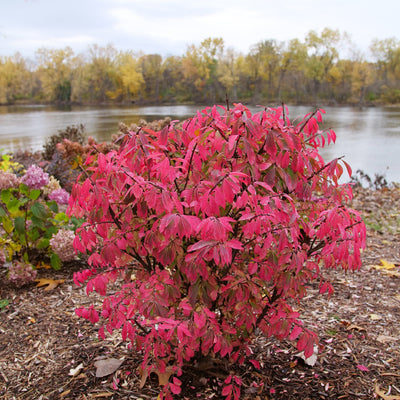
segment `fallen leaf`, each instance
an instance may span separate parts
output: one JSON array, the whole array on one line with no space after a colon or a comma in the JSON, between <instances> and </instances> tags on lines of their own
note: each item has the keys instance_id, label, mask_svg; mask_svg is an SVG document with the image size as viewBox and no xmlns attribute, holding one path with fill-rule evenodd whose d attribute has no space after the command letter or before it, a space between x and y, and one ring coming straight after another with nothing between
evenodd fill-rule
<instances>
[{"instance_id":1,"label":"fallen leaf","mask_svg":"<svg viewBox=\"0 0 400 400\"><path fill-rule=\"evenodd\" d=\"M385 260L381 259L381 264L383 265L372 265L372 268L379 270L383 272L387 275L391 276L400 277L400 273L397 269L395 264L393 263L388 262Z\"/></svg>"},{"instance_id":2,"label":"fallen leaf","mask_svg":"<svg viewBox=\"0 0 400 400\"><path fill-rule=\"evenodd\" d=\"M150 372L154 372L158 375L159 383L160 386L164 386L168 384L170 377L175 373L174 368L173 366L168 366L165 368L165 372L161 373L161 372L157 370L153 370ZM141 375L141 379L140 382L139 387L141 390L144 386L148 377L148 373L147 368L143 370L142 368L138 368Z\"/></svg>"},{"instance_id":3,"label":"fallen leaf","mask_svg":"<svg viewBox=\"0 0 400 400\"><path fill-rule=\"evenodd\" d=\"M80 364L75 368L70 369L69 374L67 375L72 376L76 376L79 372L84 366L82 363Z\"/></svg>"},{"instance_id":4,"label":"fallen leaf","mask_svg":"<svg viewBox=\"0 0 400 400\"><path fill-rule=\"evenodd\" d=\"M168 368L167 366L165 372L162 373L158 371L154 371L157 373L159 380L159 384L160 386L164 386L168 384L170 377L174 374L174 370L173 367L169 366Z\"/></svg>"},{"instance_id":5,"label":"fallen leaf","mask_svg":"<svg viewBox=\"0 0 400 400\"><path fill-rule=\"evenodd\" d=\"M385 391L382 390L381 391L379 386L376 382L375 387L375 393L384 400L400 400L400 395L387 395L386 396Z\"/></svg>"},{"instance_id":6,"label":"fallen leaf","mask_svg":"<svg viewBox=\"0 0 400 400\"><path fill-rule=\"evenodd\" d=\"M382 319L382 316L381 316L377 314L370 314L370 319L373 320L378 320Z\"/></svg>"},{"instance_id":7,"label":"fallen leaf","mask_svg":"<svg viewBox=\"0 0 400 400\"><path fill-rule=\"evenodd\" d=\"M367 367L363 365L357 365L357 368L362 371L366 372L370 372L369 371L368 367Z\"/></svg>"},{"instance_id":8,"label":"fallen leaf","mask_svg":"<svg viewBox=\"0 0 400 400\"><path fill-rule=\"evenodd\" d=\"M385 274L390 276L399 277L400 277L400 272L398 271L385 271Z\"/></svg>"},{"instance_id":9,"label":"fallen leaf","mask_svg":"<svg viewBox=\"0 0 400 400\"><path fill-rule=\"evenodd\" d=\"M54 289L65 281L64 279L54 280L52 279L43 278L39 279L36 279L35 282L38 282L36 286L36 287L40 287L48 285L44 290L47 291L53 290Z\"/></svg>"},{"instance_id":10,"label":"fallen leaf","mask_svg":"<svg viewBox=\"0 0 400 400\"><path fill-rule=\"evenodd\" d=\"M96 368L96 377L103 377L109 375L113 373L120 367L124 360L117 359L113 358L108 358L110 359L105 359L99 360L94 363L94 365Z\"/></svg>"},{"instance_id":11,"label":"fallen leaf","mask_svg":"<svg viewBox=\"0 0 400 400\"><path fill-rule=\"evenodd\" d=\"M139 371L139 372L141 376L140 385L139 383L139 388L142 389L145 385L146 381L148 377L148 375L147 368L143 369L140 366Z\"/></svg>"},{"instance_id":12,"label":"fallen leaf","mask_svg":"<svg viewBox=\"0 0 400 400\"><path fill-rule=\"evenodd\" d=\"M396 266L392 263L390 263L385 260L382 259L380 260L382 265L375 265L371 266L375 269L380 270L390 270L396 268Z\"/></svg>"},{"instance_id":13,"label":"fallen leaf","mask_svg":"<svg viewBox=\"0 0 400 400\"><path fill-rule=\"evenodd\" d=\"M354 329L357 330L361 331L365 331L367 330L363 327L357 325L351 324L345 329L350 330Z\"/></svg>"},{"instance_id":14,"label":"fallen leaf","mask_svg":"<svg viewBox=\"0 0 400 400\"><path fill-rule=\"evenodd\" d=\"M313 353L310 357L306 358L304 354L304 351L300 353L296 354L296 356L302 358L307 366L314 366L317 360L318 352L318 346L314 345L313 352Z\"/></svg>"}]
</instances>

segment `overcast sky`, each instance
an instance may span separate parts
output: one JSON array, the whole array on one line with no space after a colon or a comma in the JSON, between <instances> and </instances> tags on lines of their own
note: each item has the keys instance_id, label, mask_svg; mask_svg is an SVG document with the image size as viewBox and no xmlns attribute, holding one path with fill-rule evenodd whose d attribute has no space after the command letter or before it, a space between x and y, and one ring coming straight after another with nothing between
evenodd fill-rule
<instances>
[{"instance_id":1,"label":"overcast sky","mask_svg":"<svg viewBox=\"0 0 400 400\"><path fill-rule=\"evenodd\" d=\"M183 55L189 43L198 45L206 37L223 37L226 47L231 47L240 52L247 53L253 45L263 40L272 39L287 41L294 38L302 40L311 29L319 32L326 27L349 33L352 40L366 57L369 45L374 38L383 39L393 37L400 39L400 0L215 0L0 0L0 57L20 52L24 57L32 57L39 47L58 48L69 46L77 53L86 51L90 44L106 45L110 43L120 50L142 51L147 54L156 53L163 55Z\"/></svg>"}]
</instances>

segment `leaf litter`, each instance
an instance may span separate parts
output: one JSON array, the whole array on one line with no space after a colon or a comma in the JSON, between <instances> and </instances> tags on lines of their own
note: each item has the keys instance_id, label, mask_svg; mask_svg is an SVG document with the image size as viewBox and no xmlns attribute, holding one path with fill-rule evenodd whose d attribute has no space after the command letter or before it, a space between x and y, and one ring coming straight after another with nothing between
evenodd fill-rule
<instances>
[{"instance_id":1,"label":"leaf litter","mask_svg":"<svg viewBox=\"0 0 400 400\"><path fill-rule=\"evenodd\" d=\"M400 261L400 221L397 214L400 209L400 189L371 190L358 188L352 206L361 211L369 227L367 248L362 255L364 267L358 272L326 271L336 291L331 297L318 294L318 285L310 285L307 295L297 307L307 324L312 326L321 340L312 360L303 359L291 342L277 342L271 338L257 337L253 350L255 363L239 367L215 360L200 360L197 365L188 365L183 376L181 399L222 399L220 386L231 372L243 380L242 399L371 399L400 400L400 301L398 276ZM143 374L140 369L142 355L130 349L117 333L98 341L97 327L75 315L75 308L96 303L101 300L96 294L86 295L85 290L74 285L72 278L73 270L82 269L82 265L72 265L67 269L57 271L38 269L38 279L47 280L46 291L32 285L18 290L6 284L6 270L0 270L0 373L0 398L7 400L16 399L84 399L103 398L126 399L157 399L160 385L174 378L168 369L166 376ZM54 286L50 283L65 280Z\"/></svg>"}]
</instances>

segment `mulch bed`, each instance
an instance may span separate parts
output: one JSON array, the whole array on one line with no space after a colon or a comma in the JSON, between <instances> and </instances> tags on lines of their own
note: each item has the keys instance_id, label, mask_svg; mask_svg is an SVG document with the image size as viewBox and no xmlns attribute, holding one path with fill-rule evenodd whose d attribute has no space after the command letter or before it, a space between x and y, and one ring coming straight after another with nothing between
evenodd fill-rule
<instances>
[{"instance_id":1,"label":"mulch bed","mask_svg":"<svg viewBox=\"0 0 400 400\"><path fill-rule=\"evenodd\" d=\"M223 380L232 372L243 379L242 399L376 399L391 400L400 399L400 246L400 189L371 190L358 188L352 207L362 211L368 227L368 244L363 256L363 266L360 272L326 271L336 291L332 296L318 295L317 286L310 286L307 296L299 306L304 322L318 333L320 340L319 352L315 365L309 365L300 356L291 342L281 342L260 337L254 342L254 353L262 368L258 371L250 364L239 367L215 362L188 368L183 377L182 399L222 399L221 390ZM33 285L16 289L7 284L4 268L0 273L0 299L8 300L9 304L0 309L0 398L5 400L18 399L157 399L159 384L152 375L141 390L138 369L141 359L140 354L130 351L117 333L103 341L97 340L97 327L75 315L74 309L99 300L95 295L87 296L84 290L73 285L72 274L81 266L73 265L60 271L39 269L39 278L65 279L64 283L49 291ZM110 375L96 379L96 360L123 359L122 365ZM374 266L381 265L381 258L393 264L392 269L378 269Z\"/></svg>"}]
</instances>

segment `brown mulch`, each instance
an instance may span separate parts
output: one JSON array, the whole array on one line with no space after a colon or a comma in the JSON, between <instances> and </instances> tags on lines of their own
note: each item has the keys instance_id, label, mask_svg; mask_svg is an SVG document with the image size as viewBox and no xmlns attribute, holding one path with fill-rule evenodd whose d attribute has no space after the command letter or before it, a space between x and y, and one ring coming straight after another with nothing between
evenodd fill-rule
<instances>
[{"instance_id":1,"label":"brown mulch","mask_svg":"<svg viewBox=\"0 0 400 400\"><path fill-rule=\"evenodd\" d=\"M358 189L353 207L362 211L368 227L368 244L363 256L363 265L360 272L327 271L336 291L330 298L318 294L317 286L311 286L300 306L304 321L318 333L320 340L319 352L315 365L309 365L298 355L293 343L260 338L254 344L255 357L260 361L262 368L256 371L250 364L239 367L211 363L200 368L188 368L183 378L182 399L221 399L221 384L232 371L243 379L242 398L259 400L274 399L376 399L391 400L400 399L400 246L400 189L386 189L378 190ZM5 270L0 271L0 298L10 303L0 309L0 399L157 399L158 389L156 377L150 376L143 389L139 389L140 377L138 370L141 355L129 350L118 334L99 342L96 327L73 314L75 307L89 305L94 299L72 283L73 267L61 271L39 270L39 277L66 280L50 292L33 285L16 290L6 283ZM114 373L97 379L95 360L123 359L122 364ZM395 265L393 269L376 269L374 265L381 265L381 259Z\"/></svg>"}]
</instances>

